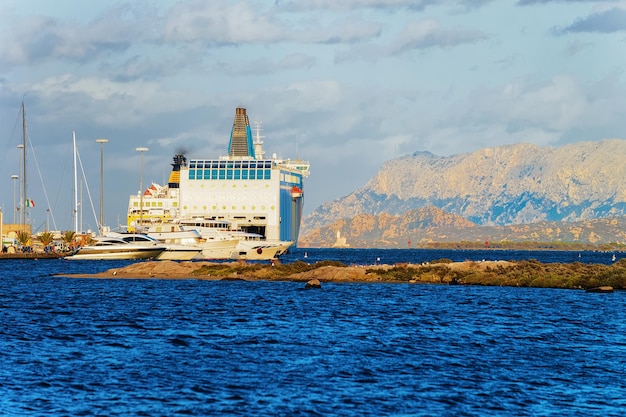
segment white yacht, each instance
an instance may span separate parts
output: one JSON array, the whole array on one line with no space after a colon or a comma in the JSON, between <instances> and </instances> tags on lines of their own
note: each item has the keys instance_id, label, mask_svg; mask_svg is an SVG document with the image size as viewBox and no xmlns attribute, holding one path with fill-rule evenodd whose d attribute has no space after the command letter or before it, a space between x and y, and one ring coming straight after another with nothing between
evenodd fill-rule
<instances>
[{"instance_id":1,"label":"white yacht","mask_svg":"<svg viewBox=\"0 0 626 417\"><path fill-rule=\"evenodd\" d=\"M287 251L293 244L293 242L287 241L268 241L262 234L247 232L243 230L233 230L229 222L221 220L198 218L181 219L180 223L183 229L189 231L193 230L197 231L201 234L203 239L217 241L225 239L238 241L236 247L230 254L230 259L253 260L262 260L275 259Z\"/></svg>"},{"instance_id":2,"label":"white yacht","mask_svg":"<svg viewBox=\"0 0 626 417\"><path fill-rule=\"evenodd\" d=\"M191 260L201 255L202 251L201 247L193 245L186 245L178 243L165 243L147 235L131 233L127 234L121 233L117 233L113 236L126 242L134 244L158 245L162 246L166 249L155 258L158 260L169 260L182 261Z\"/></svg>"},{"instance_id":3,"label":"white yacht","mask_svg":"<svg viewBox=\"0 0 626 417\"><path fill-rule=\"evenodd\" d=\"M134 259L143 259L156 258L166 249L164 245L154 241L138 243L129 243L119 238L106 236L94 238L94 243L79 248L71 255L65 257L65 259L72 260L111 260Z\"/></svg>"},{"instance_id":4,"label":"white yacht","mask_svg":"<svg viewBox=\"0 0 626 417\"><path fill-rule=\"evenodd\" d=\"M147 236L169 245L188 246L200 249L200 253L194 259L212 260L231 259L238 246L239 239L230 236L212 237L204 238L198 230L194 229L189 229L185 230L180 223L164 223L151 225L148 229Z\"/></svg>"}]
</instances>

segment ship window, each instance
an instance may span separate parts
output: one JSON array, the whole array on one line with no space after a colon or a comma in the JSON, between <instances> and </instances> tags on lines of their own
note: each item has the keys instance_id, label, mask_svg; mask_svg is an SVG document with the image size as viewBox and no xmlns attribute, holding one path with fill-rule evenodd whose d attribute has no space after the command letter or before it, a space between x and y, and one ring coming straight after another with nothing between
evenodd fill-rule
<instances>
[{"instance_id":1,"label":"ship window","mask_svg":"<svg viewBox=\"0 0 626 417\"><path fill-rule=\"evenodd\" d=\"M218 168L218 161L212 161L211 166L213 169Z\"/></svg>"},{"instance_id":2,"label":"ship window","mask_svg":"<svg viewBox=\"0 0 626 417\"><path fill-rule=\"evenodd\" d=\"M226 162L224 161L219 161L219 168L226 168Z\"/></svg>"},{"instance_id":3,"label":"ship window","mask_svg":"<svg viewBox=\"0 0 626 417\"><path fill-rule=\"evenodd\" d=\"M195 179L195 170L191 169L189 171L189 179L191 180Z\"/></svg>"},{"instance_id":4,"label":"ship window","mask_svg":"<svg viewBox=\"0 0 626 417\"><path fill-rule=\"evenodd\" d=\"M268 180L271 179L271 170L265 170L264 177L264 179Z\"/></svg>"},{"instance_id":5,"label":"ship window","mask_svg":"<svg viewBox=\"0 0 626 417\"><path fill-rule=\"evenodd\" d=\"M241 179L241 169L235 169L234 172L234 179L238 180Z\"/></svg>"},{"instance_id":6,"label":"ship window","mask_svg":"<svg viewBox=\"0 0 626 417\"><path fill-rule=\"evenodd\" d=\"M219 172L219 179L225 179L226 177L226 170L224 169L220 169Z\"/></svg>"},{"instance_id":7,"label":"ship window","mask_svg":"<svg viewBox=\"0 0 626 417\"><path fill-rule=\"evenodd\" d=\"M226 179L233 179L233 170L231 169L227 169L226 172Z\"/></svg>"},{"instance_id":8,"label":"ship window","mask_svg":"<svg viewBox=\"0 0 626 417\"><path fill-rule=\"evenodd\" d=\"M271 161L265 161L264 167L267 168L271 168Z\"/></svg>"},{"instance_id":9,"label":"ship window","mask_svg":"<svg viewBox=\"0 0 626 417\"><path fill-rule=\"evenodd\" d=\"M226 167L229 168L233 168L233 161L227 161Z\"/></svg>"},{"instance_id":10,"label":"ship window","mask_svg":"<svg viewBox=\"0 0 626 417\"><path fill-rule=\"evenodd\" d=\"M241 172L241 179L247 180L248 178L248 171L247 169L243 169Z\"/></svg>"},{"instance_id":11,"label":"ship window","mask_svg":"<svg viewBox=\"0 0 626 417\"><path fill-rule=\"evenodd\" d=\"M251 161L250 164L250 168L256 168L257 164L255 161Z\"/></svg>"},{"instance_id":12,"label":"ship window","mask_svg":"<svg viewBox=\"0 0 626 417\"><path fill-rule=\"evenodd\" d=\"M236 168L241 168L241 161L235 161L234 166Z\"/></svg>"},{"instance_id":13,"label":"ship window","mask_svg":"<svg viewBox=\"0 0 626 417\"><path fill-rule=\"evenodd\" d=\"M242 161L242 168L248 168L249 164L248 161Z\"/></svg>"},{"instance_id":14,"label":"ship window","mask_svg":"<svg viewBox=\"0 0 626 417\"><path fill-rule=\"evenodd\" d=\"M204 170L204 174L203 178L206 180L210 179L211 171L210 169L206 169Z\"/></svg>"}]
</instances>

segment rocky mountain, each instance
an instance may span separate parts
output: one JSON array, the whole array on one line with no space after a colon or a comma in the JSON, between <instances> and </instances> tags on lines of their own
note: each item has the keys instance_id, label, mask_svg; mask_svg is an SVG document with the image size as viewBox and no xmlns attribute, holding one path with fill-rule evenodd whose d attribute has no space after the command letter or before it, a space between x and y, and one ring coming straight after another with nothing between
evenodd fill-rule
<instances>
[{"instance_id":1,"label":"rocky mountain","mask_svg":"<svg viewBox=\"0 0 626 417\"><path fill-rule=\"evenodd\" d=\"M350 218L339 219L328 225L317 228L301 237L298 243L299 247L326 247L339 246L393 248L427 247L435 243L457 242L467 242L481 245L487 242L497 243L534 242L562 242L598 245L615 243L623 246L626 242L626 217L594 219L571 222L556 222L544 221L528 224L519 224L504 226L481 226L437 208L431 206L407 211L399 216L383 213L377 215L367 214L359 214Z\"/></svg>"},{"instance_id":2,"label":"rocky mountain","mask_svg":"<svg viewBox=\"0 0 626 417\"><path fill-rule=\"evenodd\" d=\"M622 216L626 215L626 140L613 139L596 142L585 142L556 147L541 147L530 144L516 144L483 149L475 152L442 157L428 152L420 152L388 161L366 185L349 195L316 208L303 222L302 239L314 239L308 235L316 229L347 220L398 216L398 221L409 211L431 206L479 226L498 226L530 224L544 221L569 222Z\"/></svg>"}]
</instances>

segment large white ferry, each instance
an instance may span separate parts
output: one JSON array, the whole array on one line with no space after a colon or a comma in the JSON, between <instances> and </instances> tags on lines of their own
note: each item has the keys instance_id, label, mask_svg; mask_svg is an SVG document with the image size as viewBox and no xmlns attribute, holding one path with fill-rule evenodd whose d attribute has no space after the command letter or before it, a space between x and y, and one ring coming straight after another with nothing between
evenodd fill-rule
<instances>
[{"instance_id":1,"label":"large white ferry","mask_svg":"<svg viewBox=\"0 0 626 417\"><path fill-rule=\"evenodd\" d=\"M297 241L301 222L304 194L303 179L309 175L309 162L300 160L280 159L275 154L270 158L265 157L259 121L257 122L254 141L246 108L237 108L231 133L227 156L211 159L188 158L181 154L175 155L168 184L163 186L154 183L141 194L130 196L127 222L129 231L156 230L162 225L164 231L172 224L177 224L189 229L195 228L207 239L226 238L238 239L239 243L229 257L236 259L270 259L278 257ZM213 229L193 225L202 224L220 224L219 236Z\"/></svg>"}]
</instances>

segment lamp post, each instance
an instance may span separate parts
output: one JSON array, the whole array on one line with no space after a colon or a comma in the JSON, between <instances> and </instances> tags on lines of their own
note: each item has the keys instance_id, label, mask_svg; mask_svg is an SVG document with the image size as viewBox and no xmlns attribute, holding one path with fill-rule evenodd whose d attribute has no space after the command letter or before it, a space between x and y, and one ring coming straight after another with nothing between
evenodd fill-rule
<instances>
[{"instance_id":1,"label":"lamp post","mask_svg":"<svg viewBox=\"0 0 626 417\"><path fill-rule=\"evenodd\" d=\"M11 178L13 180L14 186L13 185L14 190L13 197L14 197L13 214L13 224L17 223L16 222L16 213L17 209L16 202L16 180L20 179L18 175L12 175Z\"/></svg>"},{"instance_id":2,"label":"lamp post","mask_svg":"<svg viewBox=\"0 0 626 417\"><path fill-rule=\"evenodd\" d=\"M104 152L104 144L109 142L109 140L104 138L99 138L101 139L96 139L96 143L100 143L101 147L100 176L100 208L99 227L99 231L100 235L103 235L103 221L104 223L103 214L103 174Z\"/></svg>"},{"instance_id":3,"label":"lamp post","mask_svg":"<svg viewBox=\"0 0 626 417\"><path fill-rule=\"evenodd\" d=\"M143 227L143 209L144 211L143 202L143 180L144 158L144 152L147 152L149 149L145 147L139 147L135 150L141 153L141 163L140 186L140 212L139 227ZM137 227L135 227L135 230L137 230Z\"/></svg>"}]
</instances>

